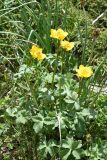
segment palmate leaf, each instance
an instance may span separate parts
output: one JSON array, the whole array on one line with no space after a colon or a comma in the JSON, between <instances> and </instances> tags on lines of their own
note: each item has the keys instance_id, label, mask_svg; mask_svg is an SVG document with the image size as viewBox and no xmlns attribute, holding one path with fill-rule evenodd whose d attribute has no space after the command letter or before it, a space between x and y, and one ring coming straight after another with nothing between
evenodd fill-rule
<instances>
[{"instance_id":1,"label":"palmate leaf","mask_svg":"<svg viewBox=\"0 0 107 160\"><path fill-rule=\"evenodd\" d=\"M65 152L62 153L65 154L62 158L62 160L67 160L68 158L71 154L71 148L68 152L68 150Z\"/></svg>"},{"instance_id":2,"label":"palmate leaf","mask_svg":"<svg viewBox=\"0 0 107 160\"><path fill-rule=\"evenodd\" d=\"M80 153L76 150L75 149L72 153L73 155L76 159L80 159L81 157L80 158Z\"/></svg>"},{"instance_id":3,"label":"palmate leaf","mask_svg":"<svg viewBox=\"0 0 107 160\"><path fill-rule=\"evenodd\" d=\"M66 160L71 157L75 157L75 159L80 159L81 158L81 154L82 150L81 149L82 145L80 141L76 141L72 138L67 138L67 139L63 141L62 148L63 148L61 153L62 157L62 160Z\"/></svg>"},{"instance_id":4,"label":"palmate leaf","mask_svg":"<svg viewBox=\"0 0 107 160\"><path fill-rule=\"evenodd\" d=\"M14 117L15 117L17 112L17 108L7 108L6 111L7 112L9 116Z\"/></svg>"},{"instance_id":5,"label":"palmate leaf","mask_svg":"<svg viewBox=\"0 0 107 160\"><path fill-rule=\"evenodd\" d=\"M44 124L47 126L53 125L54 126L56 122L56 119L54 118L46 117L44 121Z\"/></svg>"},{"instance_id":6,"label":"palmate leaf","mask_svg":"<svg viewBox=\"0 0 107 160\"><path fill-rule=\"evenodd\" d=\"M67 138L67 140L64 140L63 143L62 147L66 149L69 148L67 149L72 149L73 141L73 139L71 138Z\"/></svg>"},{"instance_id":7,"label":"palmate leaf","mask_svg":"<svg viewBox=\"0 0 107 160\"><path fill-rule=\"evenodd\" d=\"M45 157L46 157L48 153L52 156L53 155L54 147L56 147L56 145L54 141L51 141L47 142L45 141L41 144L40 145L38 149L44 156Z\"/></svg>"},{"instance_id":8,"label":"palmate leaf","mask_svg":"<svg viewBox=\"0 0 107 160\"><path fill-rule=\"evenodd\" d=\"M43 126L43 121L35 120L35 122L33 126L34 131L37 133L38 133L42 130Z\"/></svg>"},{"instance_id":9,"label":"palmate leaf","mask_svg":"<svg viewBox=\"0 0 107 160\"><path fill-rule=\"evenodd\" d=\"M20 116L16 118L16 123L20 123L25 124L27 121L27 119L21 115Z\"/></svg>"},{"instance_id":10,"label":"palmate leaf","mask_svg":"<svg viewBox=\"0 0 107 160\"><path fill-rule=\"evenodd\" d=\"M33 128L36 133L38 133L42 130L44 122L44 116L43 118L42 114L39 113L37 116L32 118L32 119L34 122Z\"/></svg>"}]
</instances>

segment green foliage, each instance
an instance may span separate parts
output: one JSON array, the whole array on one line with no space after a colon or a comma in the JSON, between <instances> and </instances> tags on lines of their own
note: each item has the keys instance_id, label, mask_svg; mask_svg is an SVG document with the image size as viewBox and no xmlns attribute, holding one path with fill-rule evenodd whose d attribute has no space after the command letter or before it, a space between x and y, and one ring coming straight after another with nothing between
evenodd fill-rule
<instances>
[{"instance_id":1,"label":"green foliage","mask_svg":"<svg viewBox=\"0 0 107 160\"><path fill-rule=\"evenodd\" d=\"M0 62L1 62L0 67L1 72L0 75L0 128L0 159L9 160L46 160L50 159L54 160L58 159L67 160L88 159L93 160L103 160L107 159L107 93L106 89L107 85L107 55L106 48L107 38L106 19L105 15L92 26L92 20L93 20L106 9L106 1L104 0L100 5L100 1L92 2L90 0L84 4L84 8L81 7L80 1L74 1L70 2L65 0L59 0L23 1L25 0L9 1L5 0L0 2L0 55L1 53ZM75 42L75 46L71 51L67 52L60 47L59 41L50 37L50 28L61 28L69 33L66 40ZM88 79L76 77L76 70L80 64L92 67L94 74L90 77ZM43 53L46 54L46 59L39 61L33 58L29 52L33 44L36 44L43 48Z\"/></svg>"}]
</instances>

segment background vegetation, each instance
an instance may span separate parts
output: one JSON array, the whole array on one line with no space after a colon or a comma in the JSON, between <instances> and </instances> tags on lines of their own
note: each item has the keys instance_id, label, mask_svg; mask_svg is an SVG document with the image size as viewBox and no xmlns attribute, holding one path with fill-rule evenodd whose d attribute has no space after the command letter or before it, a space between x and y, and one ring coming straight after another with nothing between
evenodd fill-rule
<instances>
[{"instance_id":1,"label":"background vegetation","mask_svg":"<svg viewBox=\"0 0 107 160\"><path fill-rule=\"evenodd\" d=\"M54 160L58 159L67 160L73 160L77 159L84 160L107 160L107 74L107 12L105 12L107 8L107 4L106 0L101 1L99 0L94 1L92 0L84 1L86 0L40 0L36 1L24 0L1 0L0 3L0 92L0 159L7 160ZM75 47L68 54L63 50L59 49L57 40L51 39L50 36L50 28L61 28L69 33L67 40L75 42ZM93 76L87 79L81 79L77 77L75 70L81 64L92 67L94 73ZM33 43L38 44L43 50L47 57L46 59L40 62L32 58L29 52ZM106 13L93 24L92 23L102 12Z\"/></svg>"}]
</instances>

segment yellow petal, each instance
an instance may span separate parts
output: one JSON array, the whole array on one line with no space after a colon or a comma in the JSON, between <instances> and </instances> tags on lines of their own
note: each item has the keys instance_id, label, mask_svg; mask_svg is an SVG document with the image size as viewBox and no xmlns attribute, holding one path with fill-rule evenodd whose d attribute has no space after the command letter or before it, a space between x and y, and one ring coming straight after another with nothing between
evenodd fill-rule
<instances>
[{"instance_id":1,"label":"yellow petal","mask_svg":"<svg viewBox=\"0 0 107 160\"><path fill-rule=\"evenodd\" d=\"M91 76L92 76L93 72L91 68L92 67L86 67L82 65L80 65L78 70L77 68L76 70L78 78L79 77L84 78L82 77L87 78Z\"/></svg>"},{"instance_id":2,"label":"yellow petal","mask_svg":"<svg viewBox=\"0 0 107 160\"><path fill-rule=\"evenodd\" d=\"M60 42L60 46L65 49L67 50L65 51L69 51L73 49L72 48L74 47L74 42L70 42L65 40Z\"/></svg>"},{"instance_id":3,"label":"yellow petal","mask_svg":"<svg viewBox=\"0 0 107 160\"><path fill-rule=\"evenodd\" d=\"M62 29L58 29L57 31L57 35L59 40L63 40L68 34L68 33L63 31Z\"/></svg>"},{"instance_id":4,"label":"yellow petal","mask_svg":"<svg viewBox=\"0 0 107 160\"><path fill-rule=\"evenodd\" d=\"M38 47L40 46L34 45L33 45L30 51L31 54L34 59L38 57L39 56L37 55L42 53L42 48Z\"/></svg>"},{"instance_id":5,"label":"yellow petal","mask_svg":"<svg viewBox=\"0 0 107 160\"><path fill-rule=\"evenodd\" d=\"M54 38L58 38L57 33L58 32L54 29L51 29L51 32L50 37Z\"/></svg>"},{"instance_id":6,"label":"yellow petal","mask_svg":"<svg viewBox=\"0 0 107 160\"><path fill-rule=\"evenodd\" d=\"M43 60L45 57L46 59L46 55L42 53L40 53L39 55L38 53L37 59L39 60Z\"/></svg>"},{"instance_id":7,"label":"yellow petal","mask_svg":"<svg viewBox=\"0 0 107 160\"><path fill-rule=\"evenodd\" d=\"M80 65L79 68L79 69L83 69L84 67L84 65Z\"/></svg>"}]
</instances>

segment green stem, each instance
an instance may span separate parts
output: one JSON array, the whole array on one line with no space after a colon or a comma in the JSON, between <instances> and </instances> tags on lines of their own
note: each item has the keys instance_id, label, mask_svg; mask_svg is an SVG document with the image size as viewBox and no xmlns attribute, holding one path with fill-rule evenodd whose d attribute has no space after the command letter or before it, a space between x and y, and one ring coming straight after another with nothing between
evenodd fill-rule
<instances>
[{"instance_id":1,"label":"green stem","mask_svg":"<svg viewBox=\"0 0 107 160\"><path fill-rule=\"evenodd\" d=\"M55 17L54 22L56 29L58 26L58 0L56 0L55 9Z\"/></svg>"},{"instance_id":2,"label":"green stem","mask_svg":"<svg viewBox=\"0 0 107 160\"><path fill-rule=\"evenodd\" d=\"M90 64L91 65L93 61L93 54L94 56L93 52L94 53L95 41L93 41L92 46L92 51L90 55L88 60L88 64Z\"/></svg>"},{"instance_id":3,"label":"green stem","mask_svg":"<svg viewBox=\"0 0 107 160\"><path fill-rule=\"evenodd\" d=\"M86 53L87 39L88 41L87 35L88 31L87 30L87 18L86 13L84 8L83 7L83 11L85 19L85 40L83 39L81 31L81 28L79 20L77 21L78 25L78 30L80 37L80 39L82 47L82 55L81 62L82 64L86 63L86 55L85 57ZM78 19L79 19L79 18L78 17Z\"/></svg>"},{"instance_id":4,"label":"green stem","mask_svg":"<svg viewBox=\"0 0 107 160\"><path fill-rule=\"evenodd\" d=\"M61 83L62 77L63 65L63 55L62 55L61 59L60 63L61 61L61 66L60 75L59 88L59 97L61 97Z\"/></svg>"},{"instance_id":5,"label":"green stem","mask_svg":"<svg viewBox=\"0 0 107 160\"><path fill-rule=\"evenodd\" d=\"M98 97L100 94L104 85L104 83L106 79L104 78L103 78L101 87L100 88L99 92L97 92L95 97L91 103L90 102L90 106L93 104L95 104L98 98ZM93 90L92 92L94 92Z\"/></svg>"},{"instance_id":6,"label":"green stem","mask_svg":"<svg viewBox=\"0 0 107 160\"><path fill-rule=\"evenodd\" d=\"M29 77L26 75L25 74L25 79L29 87L31 95L36 105L37 108L38 106L37 101L34 93L34 89L32 87L31 89L30 81Z\"/></svg>"},{"instance_id":7,"label":"green stem","mask_svg":"<svg viewBox=\"0 0 107 160\"><path fill-rule=\"evenodd\" d=\"M84 50L82 55L82 59L83 63L86 63L86 57L85 59L86 52L87 40L88 40L87 35L88 31L87 30L87 19L86 12L83 6L83 11L85 19L85 35L84 46Z\"/></svg>"},{"instance_id":8,"label":"green stem","mask_svg":"<svg viewBox=\"0 0 107 160\"><path fill-rule=\"evenodd\" d=\"M82 84L83 82L81 78L79 82L79 88L78 95L79 99L82 91Z\"/></svg>"},{"instance_id":9,"label":"green stem","mask_svg":"<svg viewBox=\"0 0 107 160\"><path fill-rule=\"evenodd\" d=\"M54 81L57 68L55 65L52 78L52 88L54 91Z\"/></svg>"},{"instance_id":10,"label":"green stem","mask_svg":"<svg viewBox=\"0 0 107 160\"><path fill-rule=\"evenodd\" d=\"M56 60L57 64L55 64L55 65L52 78L52 88L54 91L54 83L55 75L57 70L58 64L58 49L56 52L57 55ZM58 44L56 44L56 49L58 46Z\"/></svg>"}]
</instances>

